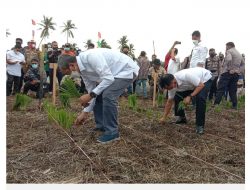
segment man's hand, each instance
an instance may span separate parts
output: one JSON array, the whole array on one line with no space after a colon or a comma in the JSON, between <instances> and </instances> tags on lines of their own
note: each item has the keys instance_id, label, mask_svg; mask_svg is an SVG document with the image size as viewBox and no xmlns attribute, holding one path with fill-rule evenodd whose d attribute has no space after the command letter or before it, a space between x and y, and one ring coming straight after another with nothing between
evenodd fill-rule
<instances>
[{"instance_id":1,"label":"man's hand","mask_svg":"<svg viewBox=\"0 0 250 190\"><path fill-rule=\"evenodd\" d=\"M87 120L88 116L88 113L86 112L81 112L81 114L79 114L74 123L76 125L78 125L82 123Z\"/></svg>"},{"instance_id":2,"label":"man's hand","mask_svg":"<svg viewBox=\"0 0 250 190\"><path fill-rule=\"evenodd\" d=\"M188 97L184 98L183 103L186 105L190 104L191 100L191 96L186 96Z\"/></svg>"},{"instance_id":3,"label":"man's hand","mask_svg":"<svg viewBox=\"0 0 250 190\"><path fill-rule=\"evenodd\" d=\"M92 98L90 95L91 94L86 94L80 97L80 102L83 107L86 107L87 106L89 102Z\"/></svg>"},{"instance_id":4,"label":"man's hand","mask_svg":"<svg viewBox=\"0 0 250 190\"><path fill-rule=\"evenodd\" d=\"M33 85L38 83L38 80L33 80L32 79L31 84L33 84Z\"/></svg>"},{"instance_id":5,"label":"man's hand","mask_svg":"<svg viewBox=\"0 0 250 190\"><path fill-rule=\"evenodd\" d=\"M162 125L163 124L166 122L167 118L168 117L164 115L164 116L161 117L159 121Z\"/></svg>"}]
</instances>

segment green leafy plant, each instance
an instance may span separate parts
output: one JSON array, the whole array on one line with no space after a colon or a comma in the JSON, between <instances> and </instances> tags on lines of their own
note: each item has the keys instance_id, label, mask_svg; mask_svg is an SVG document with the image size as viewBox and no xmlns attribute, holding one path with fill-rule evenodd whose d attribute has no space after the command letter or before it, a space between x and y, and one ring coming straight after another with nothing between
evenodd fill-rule
<instances>
[{"instance_id":1,"label":"green leafy plant","mask_svg":"<svg viewBox=\"0 0 250 190\"><path fill-rule=\"evenodd\" d=\"M62 127L66 129L71 129L71 128L73 124L75 119L76 119L76 115L72 113L67 111L64 109L58 109L50 103L46 102L44 105L44 107L48 115L49 122L52 123L56 123Z\"/></svg>"},{"instance_id":2,"label":"green leafy plant","mask_svg":"<svg viewBox=\"0 0 250 190\"><path fill-rule=\"evenodd\" d=\"M133 109L134 110L136 110L137 106L137 96L134 94L130 95L129 94L128 99L129 107Z\"/></svg>"},{"instance_id":3,"label":"green leafy plant","mask_svg":"<svg viewBox=\"0 0 250 190\"><path fill-rule=\"evenodd\" d=\"M13 110L25 110L30 103L31 103L32 100L33 99L28 96L23 94L16 94L15 103L13 107Z\"/></svg>"},{"instance_id":4,"label":"green leafy plant","mask_svg":"<svg viewBox=\"0 0 250 190\"><path fill-rule=\"evenodd\" d=\"M245 103L245 95L243 95L239 97L238 100L238 106L237 106L239 110Z\"/></svg>"},{"instance_id":5,"label":"green leafy plant","mask_svg":"<svg viewBox=\"0 0 250 190\"><path fill-rule=\"evenodd\" d=\"M70 107L70 95L65 93L61 93L59 97L61 102L62 102L63 106L66 107Z\"/></svg>"},{"instance_id":6,"label":"green leafy plant","mask_svg":"<svg viewBox=\"0 0 250 190\"><path fill-rule=\"evenodd\" d=\"M64 106L65 107L69 107L70 105L70 98L79 98L81 95L77 89L73 80L68 77L64 80L64 81L60 87L60 100Z\"/></svg>"},{"instance_id":7,"label":"green leafy plant","mask_svg":"<svg viewBox=\"0 0 250 190\"><path fill-rule=\"evenodd\" d=\"M159 106L163 106L164 104L164 95L162 94L158 94L157 99L157 105Z\"/></svg>"},{"instance_id":8,"label":"green leafy plant","mask_svg":"<svg viewBox=\"0 0 250 190\"><path fill-rule=\"evenodd\" d=\"M184 102L182 101L180 101L178 105L178 111L183 110L187 107L186 106Z\"/></svg>"},{"instance_id":9,"label":"green leafy plant","mask_svg":"<svg viewBox=\"0 0 250 190\"><path fill-rule=\"evenodd\" d=\"M215 110L216 113L221 113L222 109L221 105L216 105L214 110Z\"/></svg>"},{"instance_id":10,"label":"green leafy plant","mask_svg":"<svg viewBox=\"0 0 250 190\"><path fill-rule=\"evenodd\" d=\"M60 88L60 92L66 94L67 94L71 97L69 98L79 98L81 95L77 89L74 82L71 78L67 77L62 84Z\"/></svg>"}]
</instances>

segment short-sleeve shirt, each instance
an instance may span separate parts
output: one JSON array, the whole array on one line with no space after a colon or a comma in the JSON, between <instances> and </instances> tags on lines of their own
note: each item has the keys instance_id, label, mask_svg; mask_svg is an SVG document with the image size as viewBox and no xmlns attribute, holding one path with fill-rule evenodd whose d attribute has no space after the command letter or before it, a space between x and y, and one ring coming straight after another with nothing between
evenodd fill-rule
<instances>
[{"instance_id":1,"label":"short-sleeve shirt","mask_svg":"<svg viewBox=\"0 0 250 190\"><path fill-rule=\"evenodd\" d=\"M18 61L19 62L25 62L25 58L23 54L19 52L16 53L14 50L11 50L7 52L6 56L7 60L10 60L12 62ZM8 73L9 74L15 76L21 77L21 71L22 65L18 63L14 64L8 64L7 62L7 66L6 69Z\"/></svg>"},{"instance_id":2,"label":"short-sleeve shirt","mask_svg":"<svg viewBox=\"0 0 250 190\"><path fill-rule=\"evenodd\" d=\"M170 59L168 66L167 73L172 74L173 74L179 71L180 69L180 60L177 56L175 59L176 60Z\"/></svg>"},{"instance_id":3,"label":"short-sleeve shirt","mask_svg":"<svg viewBox=\"0 0 250 190\"><path fill-rule=\"evenodd\" d=\"M208 81L212 78L211 72L209 70L199 67L194 67L196 68L191 68L182 70L174 74L174 76L177 82L177 88L170 90L168 95L169 97L169 99L173 99L175 95L176 92L181 92L190 90L194 90L199 84L200 83L204 83Z\"/></svg>"}]
</instances>

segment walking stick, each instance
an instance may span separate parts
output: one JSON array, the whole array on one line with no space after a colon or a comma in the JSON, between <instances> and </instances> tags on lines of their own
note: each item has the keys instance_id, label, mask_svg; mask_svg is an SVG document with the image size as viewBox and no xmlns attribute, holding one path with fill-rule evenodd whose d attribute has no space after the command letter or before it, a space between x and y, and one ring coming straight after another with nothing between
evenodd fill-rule
<instances>
[{"instance_id":1,"label":"walking stick","mask_svg":"<svg viewBox=\"0 0 250 190\"><path fill-rule=\"evenodd\" d=\"M39 93L39 104L38 106L40 110L42 105L42 100L44 92L43 91L43 87L44 81L46 77L44 76L46 75L44 69L44 59L45 49L45 45L42 45L42 49L39 55L40 61L40 69L39 67L40 71L39 69L40 78Z\"/></svg>"},{"instance_id":2,"label":"walking stick","mask_svg":"<svg viewBox=\"0 0 250 190\"><path fill-rule=\"evenodd\" d=\"M53 89L52 100L52 104L55 105L56 99L56 80L57 66L58 66L57 63L53 63Z\"/></svg>"},{"instance_id":3,"label":"walking stick","mask_svg":"<svg viewBox=\"0 0 250 190\"><path fill-rule=\"evenodd\" d=\"M153 97L153 106L154 108L156 104L155 99L156 101L156 89L157 77L158 75L155 71L153 77L154 82L154 86Z\"/></svg>"}]
</instances>

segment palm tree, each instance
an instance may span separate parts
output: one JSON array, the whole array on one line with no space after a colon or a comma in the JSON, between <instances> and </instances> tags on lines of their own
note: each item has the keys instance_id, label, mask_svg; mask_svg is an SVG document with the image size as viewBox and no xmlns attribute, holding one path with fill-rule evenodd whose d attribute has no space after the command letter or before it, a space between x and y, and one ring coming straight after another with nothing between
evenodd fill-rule
<instances>
[{"instance_id":1,"label":"palm tree","mask_svg":"<svg viewBox=\"0 0 250 190\"><path fill-rule=\"evenodd\" d=\"M87 49L89 44L93 44L93 43L91 39L89 39L85 42L83 42L87 45L84 45L85 49L86 47Z\"/></svg>"},{"instance_id":2,"label":"palm tree","mask_svg":"<svg viewBox=\"0 0 250 190\"><path fill-rule=\"evenodd\" d=\"M51 18L43 16L43 20L41 21L42 22L37 24L41 26L42 27L38 29L41 30L42 30L40 37L41 37L41 40L38 47L39 47L41 43L44 38L48 38L49 36L49 30L52 29L50 30L55 30L55 27L53 26L57 25L53 22L52 23L52 19L54 18L50 17Z\"/></svg>"},{"instance_id":3,"label":"palm tree","mask_svg":"<svg viewBox=\"0 0 250 190\"><path fill-rule=\"evenodd\" d=\"M102 39L101 42L101 48L106 48L111 49L111 46L104 40L106 39Z\"/></svg>"},{"instance_id":4,"label":"palm tree","mask_svg":"<svg viewBox=\"0 0 250 190\"><path fill-rule=\"evenodd\" d=\"M121 50L124 45L127 45L128 41L126 34L125 36L123 36L117 41L119 44L119 49Z\"/></svg>"},{"instance_id":5,"label":"palm tree","mask_svg":"<svg viewBox=\"0 0 250 190\"><path fill-rule=\"evenodd\" d=\"M129 45L129 55L132 55L130 56L135 57L134 53L135 49L133 44L131 42Z\"/></svg>"},{"instance_id":6,"label":"palm tree","mask_svg":"<svg viewBox=\"0 0 250 190\"><path fill-rule=\"evenodd\" d=\"M64 26L61 26L65 28L63 29L62 33L66 32L67 36L67 44L68 42L68 38L70 37L74 38L74 36L72 30L76 29L78 28L74 25L76 24L73 24L71 20L67 20L67 22L62 24L64 24Z\"/></svg>"},{"instance_id":7,"label":"palm tree","mask_svg":"<svg viewBox=\"0 0 250 190\"><path fill-rule=\"evenodd\" d=\"M6 29L6 37L8 37L10 35L12 34L9 32L9 29Z\"/></svg>"}]
</instances>

